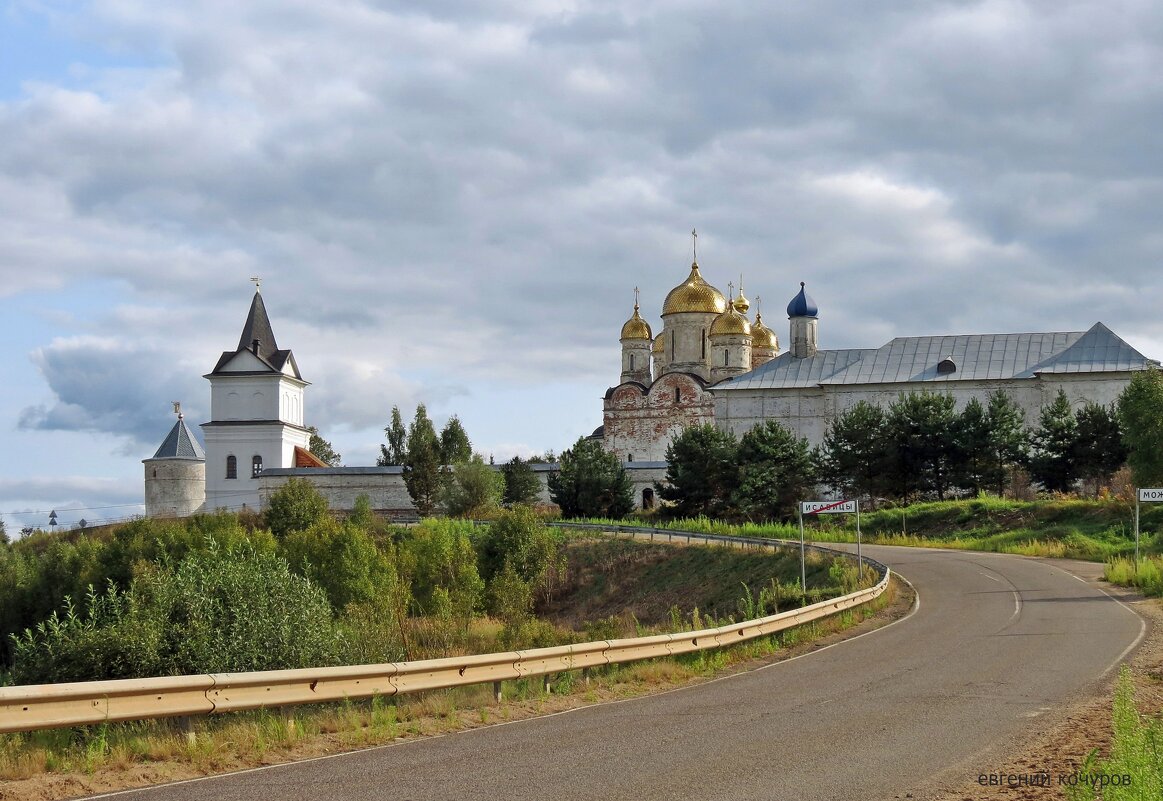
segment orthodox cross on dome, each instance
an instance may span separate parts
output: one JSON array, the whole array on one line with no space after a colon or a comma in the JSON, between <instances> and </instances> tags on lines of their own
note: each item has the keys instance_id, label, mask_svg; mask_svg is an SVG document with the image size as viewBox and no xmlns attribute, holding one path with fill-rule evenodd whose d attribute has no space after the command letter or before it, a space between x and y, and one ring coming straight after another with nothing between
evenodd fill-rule
<instances>
[{"instance_id":1,"label":"orthodox cross on dome","mask_svg":"<svg viewBox=\"0 0 1163 801\"><path fill-rule=\"evenodd\" d=\"M636 286L634 289L635 300L634 307L637 310L639 307L639 294L640 292L639 287Z\"/></svg>"},{"instance_id":2,"label":"orthodox cross on dome","mask_svg":"<svg viewBox=\"0 0 1163 801\"><path fill-rule=\"evenodd\" d=\"M255 276L248 279L255 285L256 289L256 293L260 291L261 277Z\"/></svg>"},{"instance_id":3,"label":"orthodox cross on dome","mask_svg":"<svg viewBox=\"0 0 1163 801\"><path fill-rule=\"evenodd\" d=\"M697 230L693 228L691 233L692 237L692 251L693 261L697 264Z\"/></svg>"},{"instance_id":4,"label":"orthodox cross on dome","mask_svg":"<svg viewBox=\"0 0 1163 801\"><path fill-rule=\"evenodd\" d=\"M761 313L761 305L762 301L761 296L757 295L755 298L757 315Z\"/></svg>"},{"instance_id":5,"label":"orthodox cross on dome","mask_svg":"<svg viewBox=\"0 0 1163 801\"><path fill-rule=\"evenodd\" d=\"M729 290L728 297L734 300L734 286L733 282L729 282L728 285Z\"/></svg>"},{"instance_id":6,"label":"orthodox cross on dome","mask_svg":"<svg viewBox=\"0 0 1163 801\"><path fill-rule=\"evenodd\" d=\"M172 404L174 413L178 416L179 420L183 418L183 414L181 410L181 401L173 401Z\"/></svg>"}]
</instances>

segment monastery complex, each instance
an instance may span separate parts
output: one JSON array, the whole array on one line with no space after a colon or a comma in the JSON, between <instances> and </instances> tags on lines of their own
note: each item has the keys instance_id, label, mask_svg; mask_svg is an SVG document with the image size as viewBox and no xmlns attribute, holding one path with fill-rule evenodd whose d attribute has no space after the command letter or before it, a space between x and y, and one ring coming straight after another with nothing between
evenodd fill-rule
<instances>
[{"instance_id":1,"label":"monastery complex","mask_svg":"<svg viewBox=\"0 0 1163 801\"><path fill-rule=\"evenodd\" d=\"M622 460L632 479L639 505L652 504L654 482L664 479L666 447L685 426L712 423L739 436L765 420L775 419L812 444L820 443L831 421L862 400L887 407L902 393L925 391L951 394L960 406L1002 388L1026 411L1027 424L1036 423L1040 409L1062 389L1073 404L1114 402L1135 372L1155 365L1099 321L1085 331L898 337L876 348L827 350L819 347L820 310L802 282L787 306L787 349L781 351L779 335L757 313L753 321L742 287L726 296L704 279L696 257L685 280L668 292L661 311L662 327L656 336L637 305L620 331L621 367L618 384L607 390L603 403L603 423L593 435ZM262 297L257 288L236 349L223 352L209 374L212 420L202 424L204 448L180 416L154 456L144 460L146 515L179 516L217 509L262 508L265 499L294 475L313 481L335 509L350 509L360 494L368 495L375 510L400 516L415 513L398 467L328 467L308 451L310 433L304 423L305 380L291 351L279 349ZM535 465L542 483L542 501L549 502L544 480L556 465Z\"/></svg>"}]
</instances>

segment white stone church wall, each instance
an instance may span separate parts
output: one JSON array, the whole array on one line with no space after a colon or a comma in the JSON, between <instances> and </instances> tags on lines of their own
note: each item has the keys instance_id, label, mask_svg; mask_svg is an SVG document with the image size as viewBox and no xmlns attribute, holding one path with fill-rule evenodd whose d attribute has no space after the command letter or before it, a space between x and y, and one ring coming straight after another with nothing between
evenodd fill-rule
<instances>
[{"instance_id":1,"label":"white stone church wall","mask_svg":"<svg viewBox=\"0 0 1163 801\"><path fill-rule=\"evenodd\" d=\"M959 411L973 397L986 406L990 393L1003 389L1025 413L1027 427L1037 426L1042 407L1052 402L1061 387L1076 410L1089 401L1106 405L1114 403L1129 381L1131 374L1124 372L1095 375L1055 375L1025 380L924 382L853 386L841 385L806 388L726 391L714 394L715 418L717 425L740 436L767 419L775 419L815 446L822 442L828 426L840 415L863 400L886 409L904 393L923 391L953 395Z\"/></svg>"},{"instance_id":2,"label":"white stone church wall","mask_svg":"<svg viewBox=\"0 0 1163 801\"><path fill-rule=\"evenodd\" d=\"M352 511L359 495L367 495L373 510L391 515L412 516L416 511L403 480L402 467L340 467L336 468L290 468L265 471L258 479L258 494L265 509L271 495L283 486L293 477L308 480L326 498L331 509L338 511ZM654 492L654 482L665 479L666 463L651 462L624 465L630 476L637 508L642 506L645 489ZM541 485L537 503L551 504L547 483L548 475L559 467L555 464L535 464L531 466Z\"/></svg>"}]
</instances>

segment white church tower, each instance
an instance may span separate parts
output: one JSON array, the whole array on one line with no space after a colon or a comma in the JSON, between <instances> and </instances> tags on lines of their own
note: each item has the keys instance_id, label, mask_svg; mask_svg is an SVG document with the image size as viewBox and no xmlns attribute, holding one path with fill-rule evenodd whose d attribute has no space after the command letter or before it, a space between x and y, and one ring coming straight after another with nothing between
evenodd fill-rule
<instances>
[{"instance_id":1,"label":"white church tower","mask_svg":"<svg viewBox=\"0 0 1163 801\"><path fill-rule=\"evenodd\" d=\"M278 348L256 279L256 291L236 350L224 352L212 372L204 376L211 384L211 421L202 424L206 458L206 510L260 509L257 477L265 468L295 467L297 448L309 449L310 434L304 426L303 395L307 383L302 379L291 351Z\"/></svg>"}]
</instances>

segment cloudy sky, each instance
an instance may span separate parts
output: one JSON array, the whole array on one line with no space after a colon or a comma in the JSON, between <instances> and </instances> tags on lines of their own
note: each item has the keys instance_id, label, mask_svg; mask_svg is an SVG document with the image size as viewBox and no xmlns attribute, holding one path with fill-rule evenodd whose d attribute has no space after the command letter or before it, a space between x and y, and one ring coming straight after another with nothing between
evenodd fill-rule
<instances>
[{"instance_id":1,"label":"cloudy sky","mask_svg":"<svg viewBox=\"0 0 1163 801\"><path fill-rule=\"evenodd\" d=\"M307 415L351 465L372 464L393 403L410 413L423 400L438 423L458 413L478 449L501 457L563 448L601 423L601 394L619 377L618 332L641 286L643 311L657 331L661 298L687 275L693 226L705 277L723 290L742 273L749 297L763 296L767 323L784 332L783 308L803 280L819 304L822 347L874 347L897 335L1085 329L1102 320L1149 357L1163 357L1163 146L1163 8L1151 0L845 3L534 0L375 2L368 0L90 0L0 0L0 365L0 511L10 531L56 508L63 523L121 517L141 511L142 467L172 424L169 401L181 400L193 424L208 419L208 373L222 350L235 346L258 275L280 346L292 348L308 381Z\"/></svg>"}]
</instances>

